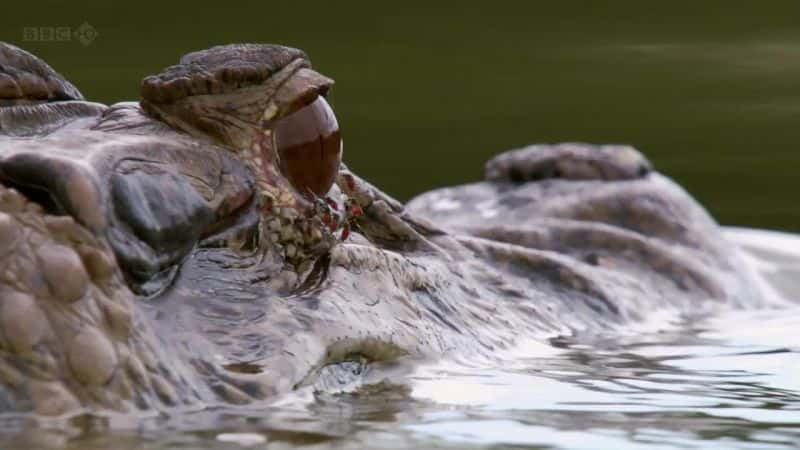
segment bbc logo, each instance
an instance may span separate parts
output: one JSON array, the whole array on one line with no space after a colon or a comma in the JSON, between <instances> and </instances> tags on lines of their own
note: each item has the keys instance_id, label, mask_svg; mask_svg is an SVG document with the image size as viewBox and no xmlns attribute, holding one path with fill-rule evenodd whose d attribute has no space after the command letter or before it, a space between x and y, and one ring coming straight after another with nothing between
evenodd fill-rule
<instances>
[{"instance_id":1,"label":"bbc logo","mask_svg":"<svg viewBox=\"0 0 800 450\"><path fill-rule=\"evenodd\" d=\"M64 42L72 40L72 32L71 27L25 27L23 33L23 38L26 41L41 42Z\"/></svg>"},{"instance_id":2,"label":"bbc logo","mask_svg":"<svg viewBox=\"0 0 800 450\"><path fill-rule=\"evenodd\" d=\"M97 30L89 24L85 22L78 27L55 26L23 27L23 41L30 42L67 42L75 40L86 46L90 44L97 38L98 34Z\"/></svg>"}]
</instances>

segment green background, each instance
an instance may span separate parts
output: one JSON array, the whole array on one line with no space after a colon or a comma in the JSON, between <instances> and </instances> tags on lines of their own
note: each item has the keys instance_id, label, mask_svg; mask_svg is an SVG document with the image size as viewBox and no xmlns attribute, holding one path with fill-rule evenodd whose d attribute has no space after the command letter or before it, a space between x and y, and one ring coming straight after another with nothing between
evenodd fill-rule
<instances>
[{"instance_id":1,"label":"green background","mask_svg":"<svg viewBox=\"0 0 800 450\"><path fill-rule=\"evenodd\" d=\"M799 187L800 97L800 1L695 1L689 2L597 1L442 3L245 2L226 1L195 3L90 1L68 2L8 0L0 17L0 39L18 44L40 56L77 85L87 98L105 102L137 99L140 79L176 62L185 52L230 42L277 42L305 49L318 70L337 80L332 101L345 137L345 159L350 166L388 192L404 200L427 189L478 179L484 161L496 152L534 142L578 141L628 143L644 151L658 168L685 186L723 223L800 231ZM100 33L92 43L25 41L25 28L77 26L86 22Z\"/></svg>"}]
</instances>

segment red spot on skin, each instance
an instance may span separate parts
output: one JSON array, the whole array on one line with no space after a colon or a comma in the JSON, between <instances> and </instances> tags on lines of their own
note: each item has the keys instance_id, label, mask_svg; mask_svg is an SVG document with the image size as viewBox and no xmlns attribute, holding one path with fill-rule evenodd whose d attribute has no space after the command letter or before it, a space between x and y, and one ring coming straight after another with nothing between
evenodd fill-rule
<instances>
[{"instance_id":1,"label":"red spot on skin","mask_svg":"<svg viewBox=\"0 0 800 450\"><path fill-rule=\"evenodd\" d=\"M320 220L329 228L331 232L335 231L338 226L338 220L330 214L326 213L322 215Z\"/></svg>"},{"instance_id":2,"label":"red spot on skin","mask_svg":"<svg viewBox=\"0 0 800 450\"><path fill-rule=\"evenodd\" d=\"M362 215L363 213L362 209L361 208L358 204L353 204L352 206L351 213L353 217L358 217Z\"/></svg>"},{"instance_id":3,"label":"red spot on skin","mask_svg":"<svg viewBox=\"0 0 800 450\"><path fill-rule=\"evenodd\" d=\"M345 226L342 230L340 239L341 241L345 241L349 236L350 233L349 226Z\"/></svg>"},{"instance_id":4,"label":"red spot on skin","mask_svg":"<svg viewBox=\"0 0 800 450\"><path fill-rule=\"evenodd\" d=\"M327 198L326 196L325 201L329 207L331 207L333 210L338 211L338 206L335 201L328 197Z\"/></svg>"},{"instance_id":5,"label":"red spot on skin","mask_svg":"<svg viewBox=\"0 0 800 450\"><path fill-rule=\"evenodd\" d=\"M345 174L344 177L345 183L348 189L348 190L353 191L355 188L355 182L351 174Z\"/></svg>"}]
</instances>

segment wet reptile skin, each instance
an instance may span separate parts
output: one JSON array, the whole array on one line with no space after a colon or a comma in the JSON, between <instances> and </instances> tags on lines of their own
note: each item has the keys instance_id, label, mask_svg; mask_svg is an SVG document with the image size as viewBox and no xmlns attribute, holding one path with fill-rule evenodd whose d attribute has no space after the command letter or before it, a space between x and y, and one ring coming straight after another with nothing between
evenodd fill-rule
<instances>
[{"instance_id":1,"label":"wet reptile skin","mask_svg":"<svg viewBox=\"0 0 800 450\"><path fill-rule=\"evenodd\" d=\"M82 100L76 89L35 58L7 45L0 57L0 160L0 410L55 415L87 410L137 411L202 405L252 403L312 382L321 368L347 360L362 363L420 358L501 358L504 351L528 339L636 328L661 312L681 316L700 315L721 307L754 307L766 302L752 273L709 215L677 185L655 171L641 154L630 147L577 144L541 145L500 154L487 164L484 181L425 193L404 206L343 167L329 196L338 206L348 202L361 208L346 239L320 238L308 253L287 253L284 210L266 210L260 196L269 195L284 208L303 208L293 196L281 204L284 186L265 186L239 146L252 145L246 117L234 129L209 127L193 114L223 114L214 95L238 95L238 89L254 89L253 95L284 95L268 84L276 72L306 56L281 49L279 61L217 85L194 86L186 65L150 82L146 101L107 106ZM306 96L322 95L331 80L292 68L302 75L292 88ZM188 81L179 86L195 98L161 90L175 72ZM254 105L276 115L292 109L290 100L274 103L258 100ZM213 53L213 65L230 65L224 48ZM190 107L174 107L177 101L191 102Z\"/></svg>"}]
</instances>

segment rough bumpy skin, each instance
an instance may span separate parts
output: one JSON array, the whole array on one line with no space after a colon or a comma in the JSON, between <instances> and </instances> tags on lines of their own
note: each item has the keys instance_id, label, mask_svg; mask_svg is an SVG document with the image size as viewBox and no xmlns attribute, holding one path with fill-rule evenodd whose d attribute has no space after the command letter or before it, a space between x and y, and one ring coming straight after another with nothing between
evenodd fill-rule
<instances>
[{"instance_id":1,"label":"rough bumpy skin","mask_svg":"<svg viewBox=\"0 0 800 450\"><path fill-rule=\"evenodd\" d=\"M325 377L323 368L408 358L496 359L522 341L568 334L631 330L656 318L702 315L719 307L756 306L764 301L755 278L706 212L678 186L655 171L641 154L630 147L577 144L540 145L503 153L487 163L485 181L431 192L402 205L341 165L336 183L325 198L304 199L278 171L270 125L324 95L332 81L312 70L303 52L279 46L249 44L219 47L185 56L179 64L143 81L141 102L108 106L86 102L44 63L14 47L2 46L1 72L56 81L61 90L30 103L26 91L11 91L0 111L0 410L55 415L104 410L133 411L261 401Z\"/></svg>"},{"instance_id":2,"label":"rough bumpy skin","mask_svg":"<svg viewBox=\"0 0 800 450\"><path fill-rule=\"evenodd\" d=\"M82 96L78 90L40 59L19 48L0 41L0 106L36 103L55 101L82 100Z\"/></svg>"},{"instance_id":3,"label":"rough bumpy skin","mask_svg":"<svg viewBox=\"0 0 800 450\"><path fill-rule=\"evenodd\" d=\"M45 213L41 206L28 200L13 189L0 186L0 299L0 381L0 408L4 411L30 411L45 415L57 415L78 411L85 406L122 411L174 403L190 389L173 368L169 356L159 351L160 340L137 310L134 296L126 285L110 247L68 216L57 216Z\"/></svg>"},{"instance_id":4,"label":"rough bumpy skin","mask_svg":"<svg viewBox=\"0 0 800 450\"><path fill-rule=\"evenodd\" d=\"M183 57L178 65L169 67L159 74L145 78L142 83L142 106L148 113L165 121L175 127L198 136L210 137L236 151L250 148L254 135L251 129L262 121L285 115L308 103L329 89L333 81L312 70L305 54L298 49L266 44L234 44L191 53Z\"/></svg>"}]
</instances>

